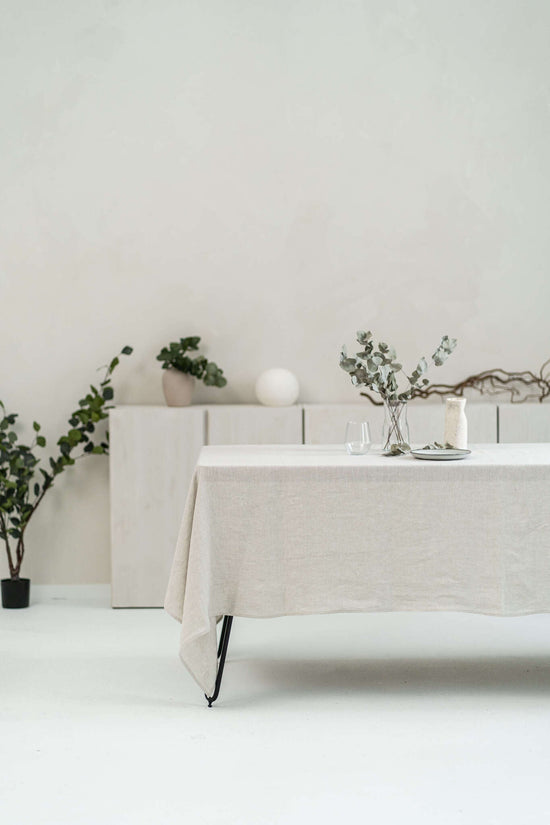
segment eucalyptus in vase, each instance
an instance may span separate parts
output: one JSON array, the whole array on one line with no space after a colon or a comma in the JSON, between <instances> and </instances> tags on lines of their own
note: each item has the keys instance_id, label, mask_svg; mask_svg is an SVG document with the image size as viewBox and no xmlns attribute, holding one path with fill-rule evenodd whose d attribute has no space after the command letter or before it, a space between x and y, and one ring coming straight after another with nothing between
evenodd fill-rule
<instances>
[{"instance_id":1,"label":"eucalyptus in vase","mask_svg":"<svg viewBox=\"0 0 550 825\"><path fill-rule=\"evenodd\" d=\"M423 356L409 376L398 361L395 348L387 343L379 342L376 349L371 331L357 331L357 341L363 349L354 356L348 356L346 348L342 347L340 362L341 368L350 375L353 386L364 387L380 395L385 408L385 421L383 435L383 451L390 455L397 455L410 451L407 417L407 403L421 387L430 384L425 375L428 369L428 360ZM435 366L441 366L456 347L457 340L445 335L431 358Z\"/></svg>"}]
</instances>

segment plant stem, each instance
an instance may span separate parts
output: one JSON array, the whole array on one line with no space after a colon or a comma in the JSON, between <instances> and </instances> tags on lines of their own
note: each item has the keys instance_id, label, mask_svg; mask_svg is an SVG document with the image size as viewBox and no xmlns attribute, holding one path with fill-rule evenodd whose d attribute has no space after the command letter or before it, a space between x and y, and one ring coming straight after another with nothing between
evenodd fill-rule
<instances>
[{"instance_id":1,"label":"plant stem","mask_svg":"<svg viewBox=\"0 0 550 825\"><path fill-rule=\"evenodd\" d=\"M14 577L16 573L15 565L14 564L10 545L7 530L7 526L4 517L3 513L0 513L0 523L2 527L2 530L5 536L5 541L8 559L9 570L10 572L10 577Z\"/></svg>"},{"instance_id":2,"label":"plant stem","mask_svg":"<svg viewBox=\"0 0 550 825\"><path fill-rule=\"evenodd\" d=\"M384 450L389 450L392 444L405 444L405 439L401 430L401 417L405 408L406 402L397 402L393 403L385 399L386 414L388 418L388 431Z\"/></svg>"},{"instance_id":3,"label":"plant stem","mask_svg":"<svg viewBox=\"0 0 550 825\"><path fill-rule=\"evenodd\" d=\"M31 511L23 529L24 532L32 516L36 510L39 504L43 498L46 492L53 483L53 479L49 481L45 481L43 489L34 503Z\"/></svg>"},{"instance_id":4,"label":"plant stem","mask_svg":"<svg viewBox=\"0 0 550 825\"><path fill-rule=\"evenodd\" d=\"M33 504L32 509L21 531L21 535L17 543L16 554L17 565L13 567L13 572L18 576L21 568L25 552L24 539L24 533L33 515L48 489L52 486L53 480L48 481L45 481L42 491Z\"/></svg>"},{"instance_id":5,"label":"plant stem","mask_svg":"<svg viewBox=\"0 0 550 825\"><path fill-rule=\"evenodd\" d=\"M16 568L16 574L19 575L23 559L24 554L24 550L23 533L18 540L16 550L17 565Z\"/></svg>"}]
</instances>

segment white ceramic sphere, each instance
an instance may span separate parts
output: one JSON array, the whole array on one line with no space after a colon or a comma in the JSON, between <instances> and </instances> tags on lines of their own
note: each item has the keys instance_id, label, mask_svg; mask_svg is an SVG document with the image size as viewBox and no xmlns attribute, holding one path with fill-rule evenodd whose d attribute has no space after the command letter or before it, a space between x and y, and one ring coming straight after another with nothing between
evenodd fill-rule
<instances>
[{"instance_id":1,"label":"white ceramic sphere","mask_svg":"<svg viewBox=\"0 0 550 825\"><path fill-rule=\"evenodd\" d=\"M295 375L288 370L281 368L273 368L265 371L259 376L256 382L255 389L257 398L260 403L267 406L288 406L295 403L299 394L299 384Z\"/></svg>"}]
</instances>

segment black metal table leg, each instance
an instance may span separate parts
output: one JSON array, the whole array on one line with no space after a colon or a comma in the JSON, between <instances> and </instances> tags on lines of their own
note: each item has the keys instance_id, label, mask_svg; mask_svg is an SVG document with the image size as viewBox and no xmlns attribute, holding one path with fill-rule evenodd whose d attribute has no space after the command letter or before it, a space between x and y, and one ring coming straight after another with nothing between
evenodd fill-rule
<instances>
[{"instance_id":1,"label":"black metal table leg","mask_svg":"<svg viewBox=\"0 0 550 825\"><path fill-rule=\"evenodd\" d=\"M223 617L222 629L220 634L220 638L217 651L217 659L219 659L221 655L222 650L227 629L228 621L228 616Z\"/></svg>"},{"instance_id":2,"label":"black metal table leg","mask_svg":"<svg viewBox=\"0 0 550 825\"><path fill-rule=\"evenodd\" d=\"M227 651L232 624L233 620L233 616L224 616L217 656L218 656L218 667L214 693L210 697L205 694L209 707L212 707L213 702L217 699L220 691Z\"/></svg>"}]
</instances>

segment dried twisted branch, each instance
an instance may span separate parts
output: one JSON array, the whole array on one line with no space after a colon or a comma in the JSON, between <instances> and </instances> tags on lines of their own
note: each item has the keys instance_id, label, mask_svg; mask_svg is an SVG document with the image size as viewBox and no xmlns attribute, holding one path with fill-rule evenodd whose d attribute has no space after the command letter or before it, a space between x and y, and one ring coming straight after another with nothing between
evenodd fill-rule
<instances>
[{"instance_id":1,"label":"dried twisted branch","mask_svg":"<svg viewBox=\"0 0 550 825\"><path fill-rule=\"evenodd\" d=\"M467 390L477 391L482 395L508 395L510 403L523 403L530 400L537 400L542 403L544 399L550 396L550 358L542 364L538 374L531 371L509 372L501 369L489 370L475 374L454 385L442 384L431 384L414 388L410 397L423 399L433 396L443 397L448 395L463 396ZM368 393L362 391L361 395L367 398L373 405L383 406L383 401Z\"/></svg>"}]
</instances>

